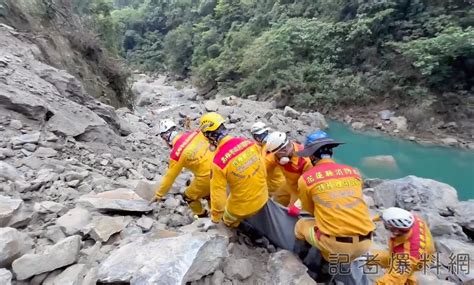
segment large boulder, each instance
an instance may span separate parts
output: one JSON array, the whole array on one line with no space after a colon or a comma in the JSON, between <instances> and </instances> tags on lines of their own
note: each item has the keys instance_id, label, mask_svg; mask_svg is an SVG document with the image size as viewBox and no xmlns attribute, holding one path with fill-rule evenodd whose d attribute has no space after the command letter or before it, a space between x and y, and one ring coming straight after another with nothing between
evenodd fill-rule
<instances>
[{"instance_id":1,"label":"large boulder","mask_svg":"<svg viewBox=\"0 0 474 285\"><path fill-rule=\"evenodd\" d=\"M430 179L421 178L414 176L408 176L394 180L387 180L374 187L374 199L377 206L386 208L395 206L407 209L423 211L430 209L436 210L442 216L452 215L459 202L456 190L447 184Z\"/></svg>"},{"instance_id":2,"label":"large boulder","mask_svg":"<svg viewBox=\"0 0 474 285\"><path fill-rule=\"evenodd\" d=\"M24 178L22 174L14 167L6 162L0 161L0 178L5 178L3 179L9 180L13 182L20 181L24 181Z\"/></svg>"},{"instance_id":3,"label":"large boulder","mask_svg":"<svg viewBox=\"0 0 474 285\"><path fill-rule=\"evenodd\" d=\"M378 155L376 156L372 156L363 158L362 163L364 165L368 167L376 168L381 167L395 169L397 168L397 163L395 159L392 155Z\"/></svg>"},{"instance_id":4,"label":"large boulder","mask_svg":"<svg viewBox=\"0 0 474 285\"><path fill-rule=\"evenodd\" d=\"M91 217L89 211L83 208L78 207L73 209L72 209L56 220L56 224L68 235L73 235L78 233L90 223Z\"/></svg>"},{"instance_id":5,"label":"large boulder","mask_svg":"<svg viewBox=\"0 0 474 285\"><path fill-rule=\"evenodd\" d=\"M12 268L18 280L25 280L32 276L47 272L72 264L77 260L81 244L81 237L76 235L77 236L72 236L62 240L56 244L47 248L44 252L35 254L26 254L15 260L12 265Z\"/></svg>"},{"instance_id":6,"label":"large boulder","mask_svg":"<svg viewBox=\"0 0 474 285\"><path fill-rule=\"evenodd\" d=\"M252 264L249 259L242 258L240 259L230 259L226 264L224 268L224 272L227 277L231 279L245 280L246 279L250 277L253 273L253 268Z\"/></svg>"},{"instance_id":7,"label":"large boulder","mask_svg":"<svg viewBox=\"0 0 474 285\"><path fill-rule=\"evenodd\" d=\"M90 205L98 210L107 211L113 210L114 211L141 212L150 212L153 208L148 205L148 201L144 200L137 194L133 190L122 188L114 190L98 193L92 192L86 195L80 197L78 201L82 203Z\"/></svg>"},{"instance_id":8,"label":"large boulder","mask_svg":"<svg viewBox=\"0 0 474 285\"><path fill-rule=\"evenodd\" d=\"M110 283L111 282L128 282L131 284L161 284L165 285L172 284L183 284L201 279L202 277L215 271L221 264L224 258L228 256L227 248L228 240L222 237L211 237L205 234L197 234L193 235L189 234L173 237L157 239L152 233L147 235L142 236L112 252L108 258L101 263L98 274L99 281Z\"/></svg>"},{"instance_id":9,"label":"large boulder","mask_svg":"<svg viewBox=\"0 0 474 285\"><path fill-rule=\"evenodd\" d=\"M119 216L115 217L103 216L95 216L92 221L83 231L91 236L94 240L103 242L107 242L112 235L116 233L120 232L129 224L131 220L129 217Z\"/></svg>"},{"instance_id":10,"label":"large boulder","mask_svg":"<svg viewBox=\"0 0 474 285\"><path fill-rule=\"evenodd\" d=\"M300 115L300 113L294 109L289 106L285 106L284 110L283 112L284 116L289 117L294 119L298 119Z\"/></svg>"},{"instance_id":11,"label":"large boulder","mask_svg":"<svg viewBox=\"0 0 474 285\"><path fill-rule=\"evenodd\" d=\"M306 270L308 270L306 266L302 264L300 260L290 252L286 250L281 250L271 255L267 264L267 268L271 277L271 284L277 285L277 284L300 285L315 285L316 283L309 275Z\"/></svg>"},{"instance_id":12,"label":"large boulder","mask_svg":"<svg viewBox=\"0 0 474 285\"><path fill-rule=\"evenodd\" d=\"M23 203L23 200L19 199L14 199L7 196L4 196L0 195L0 227L2 227L8 224L10 220Z\"/></svg>"},{"instance_id":13,"label":"large boulder","mask_svg":"<svg viewBox=\"0 0 474 285\"><path fill-rule=\"evenodd\" d=\"M19 257L29 251L32 247L32 242L26 234L22 233L15 229L8 227L0 228L0 267L6 267L10 266L14 259Z\"/></svg>"},{"instance_id":14,"label":"large boulder","mask_svg":"<svg viewBox=\"0 0 474 285\"><path fill-rule=\"evenodd\" d=\"M6 269L2 268L0 268L0 284L5 285L11 285L12 273Z\"/></svg>"},{"instance_id":15,"label":"large boulder","mask_svg":"<svg viewBox=\"0 0 474 285\"><path fill-rule=\"evenodd\" d=\"M405 117L401 116L397 117L390 117L389 120L395 124L397 130L404 132L406 132L408 128L407 121L407 120Z\"/></svg>"},{"instance_id":16,"label":"large boulder","mask_svg":"<svg viewBox=\"0 0 474 285\"><path fill-rule=\"evenodd\" d=\"M88 271L86 264L74 264L67 268L62 272L56 275L49 276L43 281L42 285L83 285L83 281Z\"/></svg>"},{"instance_id":17,"label":"large boulder","mask_svg":"<svg viewBox=\"0 0 474 285\"><path fill-rule=\"evenodd\" d=\"M474 233L474 200L471 200L467 201L462 201L460 202L455 210L457 219L457 222L462 226L468 230Z\"/></svg>"}]
</instances>

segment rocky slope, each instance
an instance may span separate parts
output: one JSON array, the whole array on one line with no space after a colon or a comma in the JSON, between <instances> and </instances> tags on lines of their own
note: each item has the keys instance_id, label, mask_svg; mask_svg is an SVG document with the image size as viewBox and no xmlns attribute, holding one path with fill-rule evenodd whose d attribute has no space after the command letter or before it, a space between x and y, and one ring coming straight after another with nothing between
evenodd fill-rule
<instances>
[{"instance_id":1,"label":"rocky slope","mask_svg":"<svg viewBox=\"0 0 474 285\"><path fill-rule=\"evenodd\" d=\"M3 26L0 31L0 191L0 284L85 284L108 283L153 284L307 284L315 284L297 258L287 251L277 249L265 239L251 240L239 232L222 227L203 232L203 220L195 221L181 196L190 173L182 173L163 202L149 207L147 200L153 198L153 188L166 171L168 150L157 136L157 124L160 119L171 117L184 126L189 122L191 128L196 127L200 115L207 111L217 111L225 116L232 133L248 136L249 126L257 120L263 120L276 129L286 131L301 142L309 131L326 127L324 117L320 113L300 114L290 108L283 111L273 110L271 104L230 98L214 101L199 101L195 90L191 88L176 89L162 77L154 79L139 75L133 89L136 95L136 107L133 111L123 108L115 110L88 95L77 80L66 72L36 61L37 46L21 39L14 30ZM471 263L474 257L473 232L473 202L459 202L455 190L450 186L431 180L411 176L393 181L369 180L364 191L374 213L378 208L396 205L419 211L428 219L440 252L439 276L432 270L426 275L420 275L421 284L446 284L467 282L473 277L448 272L450 253L470 253ZM385 247L385 234L382 226L376 233L376 246Z\"/></svg>"}]
</instances>

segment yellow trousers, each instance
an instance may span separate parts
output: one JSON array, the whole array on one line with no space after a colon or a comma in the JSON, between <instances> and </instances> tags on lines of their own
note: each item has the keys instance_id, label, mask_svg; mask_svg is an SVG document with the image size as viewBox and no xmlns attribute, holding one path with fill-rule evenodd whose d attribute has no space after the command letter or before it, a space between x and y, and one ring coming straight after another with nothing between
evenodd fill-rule
<instances>
[{"instance_id":1,"label":"yellow trousers","mask_svg":"<svg viewBox=\"0 0 474 285\"><path fill-rule=\"evenodd\" d=\"M378 265L384 268L388 271L381 277L376 280L375 285L414 285L418 284L415 274L416 269L417 271L417 266L422 265L420 262L410 258L408 266L402 270L400 270L400 265L396 261L392 261L392 256L389 251L377 250L371 250L371 254L373 259L373 263L371 262L367 264L374 265ZM403 265L407 265L405 260Z\"/></svg>"},{"instance_id":2,"label":"yellow trousers","mask_svg":"<svg viewBox=\"0 0 474 285\"><path fill-rule=\"evenodd\" d=\"M206 197L210 197L210 180L209 176L196 176L187 188L184 194L184 198L195 215L202 215L205 211L201 203L200 199Z\"/></svg>"},{"instance_id":3,"label":"yellow trousers","mask_svg":"<svg viewBox=\"0 0 474 285\"><path fill-rule=\"evenodd\" d=\"M369 251L372 241L371 239L366 239L359 242L359 236L351 236L353 240L353 243L339 242L333 237L318 233L317 229L315 226L315 219L299 219L295 226L295 235L297 239L305 240L313 246L319 249L324 259L330 263L346 263L350 262L356 258Z\"/></svg>"}]
</instances>

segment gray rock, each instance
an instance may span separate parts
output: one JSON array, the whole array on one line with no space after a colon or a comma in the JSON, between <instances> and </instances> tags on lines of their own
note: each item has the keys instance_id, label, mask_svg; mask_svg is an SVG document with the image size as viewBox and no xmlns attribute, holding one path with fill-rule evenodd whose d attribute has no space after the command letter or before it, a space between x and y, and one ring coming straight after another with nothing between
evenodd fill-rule
<instances>
[{"instance_id":1,"label":"gray rock","mask_svg":"<svg viewBox=\"0 0 474 285\"><path fill-rule=\"evenodd\" d=\"M170 196L170 197L167 198L164 203L165 207L165 208L170 209L174 209L180 205L180 204L179 200L175 199L175 198Z\"/></svg>"},{"instance_id":2,"label":"gray rock","mask_svg":"<svg viewBox=\"0 0 474 285\"><path fill-rule=\"evenodd\" d=\"M40 132L36 132L32 133L29 133L14 137L11 139L11 143L15 146L23 145L29 143L36 144L39 142L40 136Z\"/></svg>"},{"instance_id":3,"label":"gray rock","mask_svg":"<svg viewBox=\"0 0 474 285\"><path fill-rule=\"evenodd\" d=\"M52 226L48 228L45 233L44 236L50 240L54 243L56 243L65 238L66 238L66 236L59 226Z\"/></svg>"},{"instance_id":4,"label":"gray rock","mask_svg":"<svg viewBox=\"0 0 474 285\"><path fill-rule=\"evenodd\" d=\"M2 155L6 158L12 157L15 156L15 152L12 149L8 148L0 148L0 155Z\"/></svg>"},{"instance_id":5,"label":"gray rock","mask_svg":"<svg viewBox=\"0 0 474 285\"><path fill-rule=\"evenodd\" d=\"M145 231L147 231L151 229L153 225L154 221L154 220L148 217L144 216L143 216L138 220L137 221L137 225Z\"/></svg>"},{"instance_id":6,"label":"gray rock","mask_svg":"<svg viewBox=\"0 0 474 285\"><path fill-rule=\"evenodd\" d=\"M2 227L8 224L10 220L23 203L23 200L19 199L15 199L5 196L0 195L0 227Z\"/></svg>"},{"instance_id":7,"label":"gray rock","mask_svg":"<svg viewBox=\"0 0 474 285\"><path fill-rule=\"evenodd\" d=\"M40 147L32 154L35 156L39 158L47 158L56 157L58 153L57 151L52 148L44 147Z\"/></svg>"},{"instance_id":8,"label":"gray rock","mask_svg":"<svg viewBox=\"0 0 474 285\"><path fill-rule=\"evenodd\" d=\"M224 268L224 272L225 276L231 279L237 279L241 281L246 279L250 277L253 273L253 266L249 260L247 259L241 258L243 259L230 259L226 264Z\"/></svg>"},{"instance_id":9,"label":"gray rock","mask_svg":"<svg viewBox=\"0 0 474 285\"><path fill-rule=\"evenodd\" d=\"M10 122L10 127L14 128L15 129L19 130L23 128L23 125L21 121L12 119Z\"/></svg>"},{"instance_id":10,"label":"gray rock","mask_svg":"<svg viewBox=\"0 0 474 285\"><path fill-rule=\"evenodd\" d=\"M135 188L134 192L138 195L143 199L149 201L151 201L155 196L155 191L156 185L153 184L145 181L139 181L136 187Z\"/></svg>"},{"instance_id":11,"label":"gray rock","mask_svg":"<svg viewBox=\"0 0 474 285\"><path fill-rule=\"evenodd\" d=\"M394 123L396 127L396 129L400 131L405 132L408 130L407 120L405 117L401 116L397 117L390 117L390 121Z\"/></svg>"},{"instance_id":12,"label":"gray rock","mask_svg":"<svg viewBox=\"0 0 474 285\"><path fill-rule=\"evenodd\" d=\"M236 96L228 96L230 97L226 97L221 100L221 104L225 106L237 106L241 105L240 101L239 100Z\"/></svg>"},{"instance_id":13,"label":"gray rock","mask_svg":"<svg viewBox=\"0 0 474 285\"><path fill-rule=\"evenodd\" d=\"M45 202L35 203L34 206L34 210L39 213L45 214L52 213L57 213L64 212L68 209L65 206L59 203L54 202L50 201L43 201Z\"/></svg>"},{"instance_id":14,"label":"gray rock","mask_svg":"<svg viewBox=\"0 0 474 285\"><path fill-rule=\"evenodd\" d=\"M458 144L458 140L454 138L450 137L446 137L448 138L444 138L440 140L441 142L442 143L449 146L456 146Z\"/></svg>"},{"instance_id":15,"label":"gray rock","mask_svg":"<svg viewBox=\"0 0 474 285\"><path fill-rule=\"evenodd\" d=\"M23 181L25 180L22 174L14 167L6 162L0 161L0 178L5 178L3 179L9 180L13 182L19 181Z\"/></svg>"},{"instance_id":16,"label":"gray rock","mask_svg":"<svg viewBox=\"0 0 474 285\"><path fill-rule=\"evenodd\" d=\"M181 284L198 280L204 276L213 272L221 265L223 258L229 256L226 249L228 242L225 238L219 237L210 237L205 234L198 234L194 235L188 234L182 236L163 238L157 237L152 234L147 234L113 251L108 258L100 264L98 275L101 282L130 282L130 284ZM130 252L134 253L132 256Z\"/></svg>"},{"instance_id":17,"label":"gray rock","mask_svg":"<svg viewBox=\"0 0 474 285\"><path fill-rule=\"evenodd\" d=\"M18 228L27 226L30 222L35 221L38 217L38 213L34 212L33 206L25 204L22 204L19 209L15 212L9 221L7 226L15 228Z\"/></svg>"},{"instance_id":18,"label":"gray rock","mask_svg":"<svg viewBox=\"0 0 474 285\"><path fill-rule=\"evenodd\" d=\"M63 176L65 181L70 182L76 180L82 181L87 177L89 176L89 171L82 171L80 172L70 171L63 174Z\"/></svg>"},{"instance_id":19,"label":"gray rock","mask_svg":"<svg viewBox=\"0 0 474 285\"><path fill-rule=\"evenodd\" d=\"M121 158L117 158L113 161L112 165L117 168L122 168L129 169L133 168L133 165L131 161Z\"/></svg>"},{"instance_id":20,"label":"gray rock","mask_svg":"<svg viewBox=\"0 0 474 285\"><path fill-rule=\"evenodd\" d=\"M383 110L377 113L379 114L379 115L382 120L390 120L390 119L394 114L395 113L389 110Z\"/></svg>"},{"instance_id":21,"label":"gray rock","mask_svg":"<svg viewBox=\"0 0 474 285\"><path fill-rule=\"evenodd\" d=\"M64 215L57 219L56 224L59 225L62 230L68 235L73 235L80 232L84 227L88 225L91 219L90 213L86 209L78 207L70 210Z\"/></svg>"},{"instance_id":22,"label":"gray rock","mask_svg":"<svg viewBox=\"0 0 474 285\"><path fill-rule=\"evenodd\" d=\"M258 97L257 95L251 95L247 96L247 98L248 100L257 101Z\"/></svg>"},{"instance_id":23,"label":"gray rock","mask_svg":"<svg viewBox=\"0 0 474 285\"><path fill-rule=\"evenodd\" d=\"M365 127L365 123L361 122L353 122L351 125L352 129L356 130L360 130L364 128Z\"/></svg>"},{"instance_id":24,"label":"gray rock","mask_svg":"<svg viewBox=\"0 0 474 285\"><path fill-rule=\"evenodd\" d=\"M204 105L205 110L208 112L215 112L219 109L219 105L214 101L206 101Z\"/></svg>"},{"instance_id":25,"label":"gray rock","mask_svg":"<svg viewBox=\"0 0 474 285\"><path fill-rule=\"evenodd\" d=\"M152 207L148 205L148 201L144 200L132 190L123 188L114 190L100 193L96 193L92 192L79 198L78 202L90 205L96 209L105 211L110 210L122 211L137 212L148 212L152 210Z\"/></svg>"},{"instance_id":26,"label":"gray rock","mask_svg":"<svg viewBox=\"0 0 474 285\"><path fill-rule=\"evenodd\" d=\"M472 243L464 242L457 240L449 238L439 238L435 240L436 245L436 249L439 254L437 264L442 265L448 268L452 268L453 264L453 257L455 262L457 257L461 254L466 255L468 261L466 265L470 275L465 272L458 271L457 277L461 279L461 282L467 282L473 280L472 272L474 272L474 247ZM469 284L468 282L463 284Z\"/></svg>"},{"instance_id":27,"label":"gray rock","mask_svg":"<svg viewBox=\"0 0 474 285\"><path fill-rule=\"evenodd\" d=\"M294 109L286 105L283 112L284 116L289 117L294 119L298 119L300 115L300 113Z\"/></svg>"},{"instance_id":28,"label":"gray rock","mask_svg":"<svg viewBox=\"0 0 474 285\"><path fill-rule=\"evenodd\" d=\"M0 284L5 285L11 285L12 275L12 273L8 270L4 268L0 268Z\"/></svg>"},{"instance_id":29,"label":"gray rock","mask_svg":"<svg viewBox=\"0 0 474 285\"><path fill-rule=\"evenodd\" d=\"M85 233L90 235L94 240L103 242L107 242L112 235L121 231L129 224L131 220L129 217L119 216L115 217L103 216L95 216L92 221L83 231Z\"/></svg>"},{"instance_id":30,"label":"gray rock","mask_svg":"<svg viewBox=\"0 0 474 285\"><path fill-rule=\"evenodd\" d=\"M98 280L98 269L96 268L91 268L87 273L84 278L82 282L82 285L96 285Z\"/></svg>"},{"instance_id":31,"label":"gray rock","mask_svg":"<svg viewBox=\"0 0 474 285\"><path fill-rule=\"evenodd\" d=\"M15 273L18 280L25 280L32 276L46 272L48 272L73 263L77 260L81 244L81 240L80 236L71 236L54 245L47 248L44 252L36 254L26 254L15 260L12 265L13 272Z\"/></svg>"},{"instance_id":32,"label":"gray rock","mask_svg":"<svg viewBox=\"0 0 474 285\"><path fill-rule=\"evenodd\" d=\"M374 199L377 206L386 208L395 206L407 209L426 211L430 209L436 210L439 214L444 216L451 215L459 203L456 190L452 187L446 184L434 180L421 178L414 176L408 176L403 178L394 180L387 180L374 187Z\"/></svg>"},{"instance_id":33,"label":"gray rock","mask_svg":"<svg viewBox=\"0 0 474 285\"><path fill-rule=\"evenodd\" d=\"M307 274L307 267L303 265L299 259L290 252L286 250L282 250L275 253L271 254L267 265L267 269L269 272L269 276L271 276L271 284L306 285L314 285L317 283Z\"/></svg>"},{"instance_id":34,"label":"gray rock","mask_svg":"<svg viewBox=\"0 0 474 285\"><path fill-rule=\"evenodd\" d=\"M210 281L211 285L222 285L224 283L225 275L222 271L218 270L216 271L215 271Z\"/></svg>"},{"instance_id":35,"label":"gray rock","mask_svg":"<svg viewBox=\"0 0 474 285\"><path fill-rule=\"evenodd\" d=\"M10 266L14 259L19 257L31 249L32 245L32 241L28 237L26 234L22 233L17 230L13 228L6 227L4 228L0 228L0 267L6 267Z\"/></svg>"},{"instance_id":36,"label":"gray rock","mask_svg":"<svg viewBox=\"0 0 474 285\"><path fill-rule=\"evenodd\" d=\"M34 152L36 150L37 146L36 144L28 143L23 145L23 149L28 151L30 152Z\"/></svg>"},{"instance_id":37,"label":"gray rock","mask_svg":"<svg viewBox=\"0 0 474 285\"><path fill-rule=\"evenodd\" d=\"M49 277L41 284L43 285L83 285L83 280L88 271L85 264L74 264L66 269L58 275Z\"/></svg>"},{"instance_id":38,"label":"gray rock","mask_svg":"<svg viewBox=\"0 0 474 285\"><path fill-rule=\"evenodd\" d=\"M455 210L457 219L457 223L469 230L474 232L474 200L470 200L468 201L461 201L458 205Z\"/></svg>"},{"instance_id":39,"label":"gray rock","mask_svg":"<svg viewBox=\"0 0 474 285\"><path fill-rule=\"evenodd\" d=\"M446 236L459 237L466 239L467 238L462 229L458 224L451 222L446 218L441 216L435 211L424 211L423 216L428 224L431 232L434 237Z\"/></svg>"},{"instance_id":40,"label":"gray rock","mask_svg":"<svg viewBox=\"0 0 474 285\"><path fill-rule=\"evenodd\" d=\"M374 168L380 167L384 167L393 169L397 169L398 167L397 163L395 159L392 155L379 155L375 156L372 156L363 158L362 163L364 165L367 167L376 167Z\"/></svg>"}]
</instances>

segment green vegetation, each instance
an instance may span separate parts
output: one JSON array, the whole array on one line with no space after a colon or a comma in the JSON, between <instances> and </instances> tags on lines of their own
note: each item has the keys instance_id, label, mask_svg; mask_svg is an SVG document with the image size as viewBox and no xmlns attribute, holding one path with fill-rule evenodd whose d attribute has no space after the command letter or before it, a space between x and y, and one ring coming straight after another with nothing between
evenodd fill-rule
<instances>
[{"instance_id":1,"label":"green vegetation","mask_svg":"<svg viewBox=\"0 0 474 285\"><path fill-rule=\"evenodd\" d=\"M76 7L78 12L94 19L95 27L110 51L121 55L138 68L150 71L168 71L182 77L191 76L197 85L207 89L216 88L221 92L245 97L254 94L263 97L274 96L277 100L303 106L330 106L336 104L364 104L389 98L402 101L421 99L431 94L436 95L446 91L472 94L474 67L474 10L467 0L426 0L420 1L402 0L366 1L344 0L95 0L82 1L75 0L81 5Z\"/></svg>"}]
</instances>

